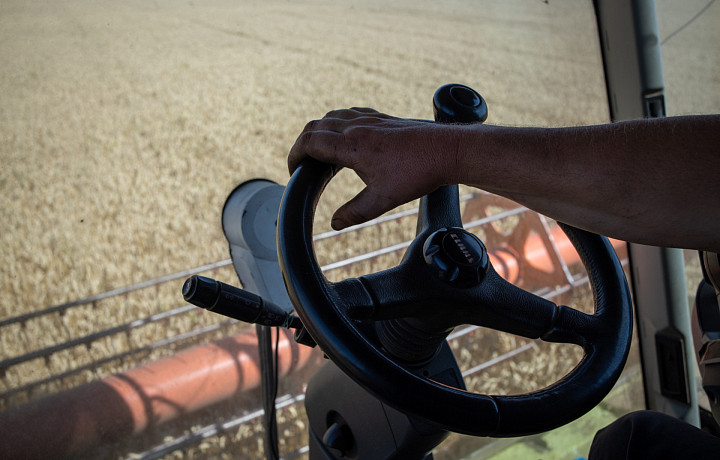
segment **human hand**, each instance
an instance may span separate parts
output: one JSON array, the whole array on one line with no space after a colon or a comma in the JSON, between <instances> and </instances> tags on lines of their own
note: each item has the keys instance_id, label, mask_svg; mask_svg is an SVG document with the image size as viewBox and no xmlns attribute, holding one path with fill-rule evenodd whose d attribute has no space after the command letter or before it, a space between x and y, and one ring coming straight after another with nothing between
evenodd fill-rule
<instances>
[{"instance_id":1,"label":"human hand","mask_svg":"<svg viewBox=\"0 0 720 460\"><path fill-rule=\"evenodd\" d=\"M307 157L353 169L367 187L336 211L331 222L332 227L338 230L370 220L398 206L427 194L446 183L447 165L452 164L452 155L457 152L459 138L451 134L458 125L443 125L430 122L392 117L368 108L354 108L329 112L324 118L308 123L291 149L287 160L291 175L301 162Z\"/></svg>"}]
</instances>

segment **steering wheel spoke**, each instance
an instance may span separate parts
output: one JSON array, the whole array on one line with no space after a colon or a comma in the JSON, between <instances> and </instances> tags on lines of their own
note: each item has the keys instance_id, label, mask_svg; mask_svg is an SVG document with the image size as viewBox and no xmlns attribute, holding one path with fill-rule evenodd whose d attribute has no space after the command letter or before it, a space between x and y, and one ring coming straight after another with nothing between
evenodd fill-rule
<instances>
[{"instance_id":1,"label":"steering wheel spoke","mask_svg":"<svg viewBox=\"0 0 720 460\"><path fill-rule=\"evenodd\" d=\"M558 313L558 306L552 302L522 289L504 280L493 270L489 270L482 284L466 295L466 299L456 313L456 322L465 323L498 330L532 339L541 338L553 330Z\"/></svg>"},{"instance_id":2,"label":"steering wheel spoke","mask_svg":"<svg viewBox=\"0 0 720 460\"><path fill-rule=\"evenodd\" d=\"M376 308L375 303L370 293L362 282L357 278L351 278L338 282L328 284L328 295L334 300L334 304L346 315L351 319L356 320L363 320L372 319Z\"/></svg>"},{"instance_id":3,"label":"steering wheel spoke","mask_svg":"<svg viewBox=\"0 0 720 460\"><path fill-rule=\"evenodd\" d=\"M447 227L458 227L462 226L462 222L459 203L458 185L447 185L439 188L433 192L421 198L419 205L417 228L417 236L426 235L434 231Z\"/></svg>"},{"instance_id":4,"label":"steering wheel spoke","mask_svg":"<svg viewBox=\"0 0 720 460\"><path fill-rule=\"evenodd\" d=\"M553 323L553 328L541 337L544 341L560 343L570 343L582 346L586 343L591 342L602 328L597 317L585 313L565 305L556 306L556 314Z\"/></svg>"},{"instance_id":5,"label":"steering wheel spoke","mask_svg":"<svg viewBox=\"0 0 720 460\"><path fill-rule=\"evenodd\" d=\"M435 303L431 302L437 291L431 288L432 280L411 264L401 264L401 265L379 272L330 284L329 288L338 305L342 305L343 310L351 319L379 321L404 317L414 317L426 315L430 309ZM426 277L427 283L417 283L421 277Z\"/></svg>"}]
</instances>

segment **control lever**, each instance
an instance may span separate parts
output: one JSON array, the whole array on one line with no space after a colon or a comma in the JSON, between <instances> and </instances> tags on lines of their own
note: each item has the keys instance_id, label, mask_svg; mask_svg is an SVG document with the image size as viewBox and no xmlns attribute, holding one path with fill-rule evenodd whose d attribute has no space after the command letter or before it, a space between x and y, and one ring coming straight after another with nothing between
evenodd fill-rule
<instances>
[{"instance_id":1,"label":"control lever","mask_svg":"<svg viewBox=\"0 0 720 460\"><path fill-rule=\"evenodd\" d=\"M295 338L296 342L312 347L316 346L314 342L306 332L299 317L289 313L279 306L251 292L203 276L195 275L186 280L182 289L183 296L186 301L201 308L248 323L272 327L279 327L296 329Z\"/></svg>"}]
</instances>

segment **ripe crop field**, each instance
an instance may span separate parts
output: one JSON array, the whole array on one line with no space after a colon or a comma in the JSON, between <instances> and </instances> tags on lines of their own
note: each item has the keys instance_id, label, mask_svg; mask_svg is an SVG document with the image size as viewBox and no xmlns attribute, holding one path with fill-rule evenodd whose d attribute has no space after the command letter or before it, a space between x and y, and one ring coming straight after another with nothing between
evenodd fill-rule
<instances>
[{"instance_id":1,"label":"ripe crop field","mask_svg":"<svg viewBox=\"0 0 720 460\"><path fill-rule=\"evenodd\" d=\"M88 1L29 2L4 0L0 8L0 320L228 258L228 248L219 222L226 195L240 182L263 177L284 185L288 178L286 155L304 124L336 108L367 106L401 117L432 118L431 96L439 86L453 81L474 87L488 100L490 124L554 126L592 124L609 120L595 21L590 2L539 0L451 1L405 0L395 2L334 0ZM180 305L180 280L148 294L140 293L112 299L98 311L92 304L61 315L7 327L0 335L0 361ZM212 315L192 314L93 342L92 346L29 362L0 375L0 390L6 391L149 341L157 340L217 321ZM508 368L469 382L477 391L502 392L504 379L515 379L515 392L538 386L517 375L561 375L571 369L574 352L560 351L511 365L526 371ZM412 222L393 223L367 236L317 247L321 264L359 254L412 237ZM151 351L126 362L114 362L2 403L1 410L168 355L172 349ZM360 182L345 171L330 185L317 213L317 231L327 231L330 213L359 190ZM175 456L259 452L261 443L251 427L232 436L246 440L233 447L222 435ZM720 105L718 92L697 96L697 92L678 90L674 113L710 110ZM293 417L294 406L281 414L288 439L305 427ZM717 85L717 52L692 73L706 75ZM481 341L470 341L455 353L474 366ZM148 446L109 446L101 455L121 456ZM683 56L682 35L668 45L669 53ZM237 285L231 269L222 268L214 276ZM681 6L659 1L672 19ZM684 21L671 19L660 25L672 30ZM217 336L237 331L238 325L218 331ZM668 80L684 78L684 74L669 72ZM171 430L155 433L160 439Z\"/></svg>"},{"instance_id":2,"label":"ripe crop field","mask_svg":"<svg viewBox=\"0 0 720 460\"><path fill-rule=\"evenodd\" d=\"M194 6L192 2L66 2L30 6L22 2L2 2L2 158L3 316L77 298L226 257L227 250L218 217L227 194L238 183L256 177L287 182L286 154L306 122L336 108L367 105L399 116L432 118L430 98L439 85L455 81L474 86L487 98L493 123L534 124L592 123L607 119L598 53L585 52L596 47L593 32L572 27L573 16L566 20L569 37L547 31L558 26L552 17L569 11L590 23L589 8L519 1L534 26L521 28L523 17L508 2L497 2L487 9L472 9L472 2L412 2L387 4L382 2L217 2ZM543 40L542 53L532 49ZM534 53L544 65L532 63ZM577 85L562 80L569 75Z\"/></svg>"}]
</instances>

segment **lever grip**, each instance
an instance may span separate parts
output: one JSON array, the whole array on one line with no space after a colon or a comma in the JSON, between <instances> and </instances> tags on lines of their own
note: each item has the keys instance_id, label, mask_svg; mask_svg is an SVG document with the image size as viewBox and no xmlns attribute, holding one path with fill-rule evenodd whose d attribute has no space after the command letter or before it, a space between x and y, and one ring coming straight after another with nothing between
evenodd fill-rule
<instances>
[{"instance_id":1,"label":"lever grip","mask_svg":"<svg viewBox=\"0 0 720 460\"><path fill-rule=\"evenodd\" d=\"M280 307L263 299L254 293L202 276L194 275L186 280L182 289L183 296L186 301L201 308L249 323L255 323L267 326L290 327L297 327L299 322L298 318L288 313Z\"/></svg>"}]
</instances>

